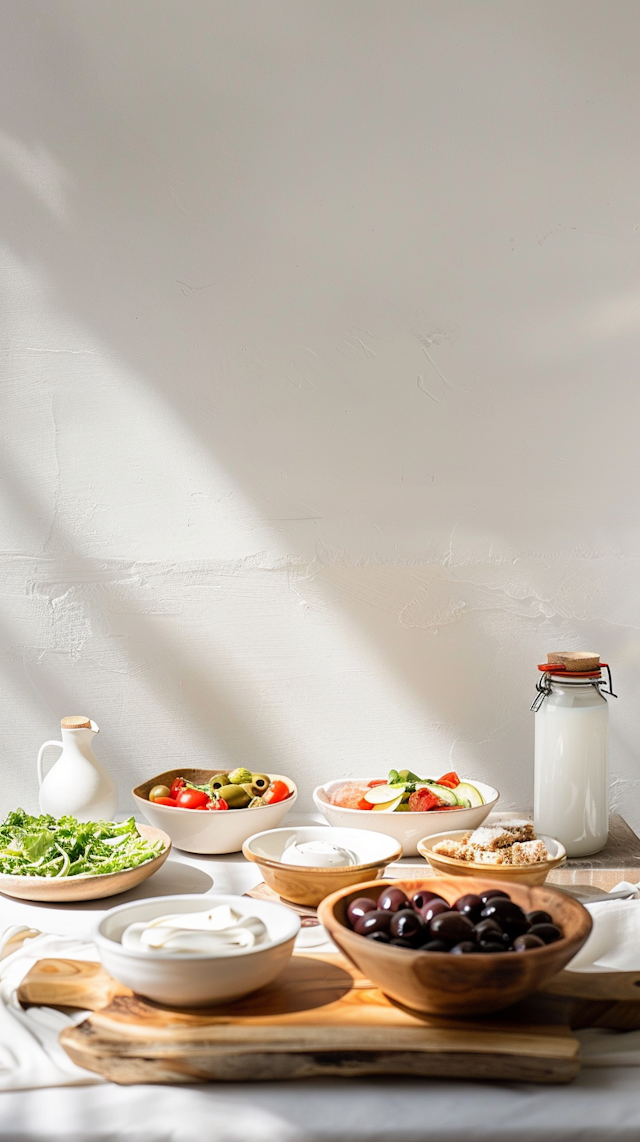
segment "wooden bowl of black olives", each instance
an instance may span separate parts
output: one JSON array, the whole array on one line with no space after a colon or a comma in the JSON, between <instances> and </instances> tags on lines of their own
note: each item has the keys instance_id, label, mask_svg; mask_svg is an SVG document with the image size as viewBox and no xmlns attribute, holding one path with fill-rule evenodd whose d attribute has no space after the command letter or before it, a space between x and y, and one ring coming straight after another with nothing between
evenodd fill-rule
<instances>
[{"instance_id":1,"label":"wooden bowl of black olives","mask_svg":"<svg viewBox=\"0 0 640 1142\"><path fill-rule=\"evenodd\" d=\"M408 1007L424 1013L470 1017L500 1010L530 995L569 963L586 941L593 925L589 913L577 900L550 887L502 884L493 879L438 877L417 880L373 881L335 892L319 905L318 916L341 951L386 995Z\"/></svg>"}]
</instances>

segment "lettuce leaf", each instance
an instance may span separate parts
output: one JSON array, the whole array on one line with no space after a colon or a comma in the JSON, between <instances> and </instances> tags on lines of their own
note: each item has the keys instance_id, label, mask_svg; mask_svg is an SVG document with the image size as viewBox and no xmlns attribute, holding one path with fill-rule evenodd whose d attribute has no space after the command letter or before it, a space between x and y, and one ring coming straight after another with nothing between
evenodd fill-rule
<instances>
[{"instance_id":1,"label":"lettuce leaf","mask_svg":"<svg viewBox=\"0 0 640 1142\"><path fill-rule=\"evenodd\" d=\"M0 874L54 877L99 875L134 868L152 859L164 849L161 842L149 842L140 835L133 816L123 822L80 822L70 815L56 819L49 815L31 816L20 808L9 813L0 827Z\"/></svg>"}]
</instances>

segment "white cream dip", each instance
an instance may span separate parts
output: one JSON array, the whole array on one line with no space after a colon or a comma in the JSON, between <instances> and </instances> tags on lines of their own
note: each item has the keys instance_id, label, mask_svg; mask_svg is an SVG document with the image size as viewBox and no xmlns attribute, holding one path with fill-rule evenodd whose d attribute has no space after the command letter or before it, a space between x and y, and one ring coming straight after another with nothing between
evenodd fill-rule
<instances>
[{"instance_id":1,"label":"white cream dip","mask_svg":"<svg viewBox=\"0 0 640 1142\"><path fill-rule=\"evenodd\" d=\"M358 858L354 853L338 845L319 840L314 840L298 843L293 838L285 848L282 857L282 863L300 866L323 868L351 866L358 864Z\"/></svg>"},{"instance_id":2,"label":"white cream dip","mask_svg":"<svg viewBox=\"0 0 640 1142\"><path fill-rule=\"evenodd\" d=\"M190 953L224 956L239 950L249 949L262 942L268 937L267 929L262 920L255 916L238 914L227 904L215 906L207 911L163 915L151 921L130 924L122 934L121 943L126 950L171 954Z\"/></svg>"}]
</instances>

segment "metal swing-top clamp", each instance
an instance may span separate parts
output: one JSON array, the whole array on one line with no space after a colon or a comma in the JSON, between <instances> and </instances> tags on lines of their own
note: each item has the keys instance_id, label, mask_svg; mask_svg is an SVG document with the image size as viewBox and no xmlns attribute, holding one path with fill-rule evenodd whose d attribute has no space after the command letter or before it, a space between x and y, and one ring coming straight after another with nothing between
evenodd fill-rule
<instances>
[{"instance_id":1,"label":"metal swing-top clamp","mask_svg":"<svg viewBox=\"0 0 640 1142\"><path fill-rule=\"evenodd\" d=\"M547 655L548 662L537 666L542 675L536 684L537 695L530 709L536 713L551 690L551 675L560 675L564 678L589 682L603 697L607 696L618 697L613 691L610 665L600 661L599 655L588 652L552 652ZM607 671L608 689L604 689L605 683L601 675L602 669Z\"/></svg>"}]
</instances>

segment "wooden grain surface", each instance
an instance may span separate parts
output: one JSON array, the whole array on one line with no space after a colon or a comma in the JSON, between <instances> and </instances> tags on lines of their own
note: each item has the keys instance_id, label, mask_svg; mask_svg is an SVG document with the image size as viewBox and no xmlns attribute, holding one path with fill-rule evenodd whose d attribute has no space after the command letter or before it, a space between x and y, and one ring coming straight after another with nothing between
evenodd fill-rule
<instances>
[{"instance_id":1,"label":"wooden grain surface","mask_svg":"<svg viewBox=\"0 0 640 1142\"><path fill-rule=\"evenodd\" d=\"M633 883L640 881L640 839L620 815L612 815L610 819L610 835L606 846L601 852L585 858L570 858L562 867L552 871L547 882L561 887L565 885L592 885L607 891L622 880L627 880Z\"/></svg>"},{"instance_id":2,"label":"wooden grain surface","mask_svg":"<svg viewBox=\"0 0 640 1142\"><path fill-rule=\"evenodd\" d=\"M492 1017L452 1019L420 1015L390 1001L340 955L295 955L286 974L262 991L230 1005L205 1010L169 1009L141 999L111 980L99 965L60 960L40 961L24 979L19 995L23 1003L86 1007L95 1010L81 1025L64 1030L60 1041L73 1061L118 1083L262 1080L329 1075L347 1076L385 1074L561 1083L570 1081L579 1071L578 1043L570 1026L640 1027L640 975L587 977L561 973L545 991L506 1011Z\"/></svg>"}]
</instances>

